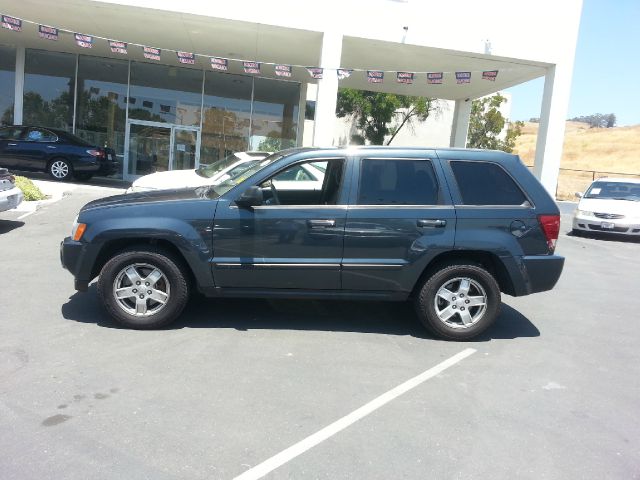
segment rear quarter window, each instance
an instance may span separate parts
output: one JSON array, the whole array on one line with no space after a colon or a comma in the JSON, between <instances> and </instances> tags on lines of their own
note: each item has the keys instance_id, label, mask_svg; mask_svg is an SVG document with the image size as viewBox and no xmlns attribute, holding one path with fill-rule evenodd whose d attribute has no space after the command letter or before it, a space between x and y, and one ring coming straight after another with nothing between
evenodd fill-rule
<instances>
[{"instance_id":1,"label":"rear quarter window","mask_svg":"<svg viewBox=\"0 0 640 480\"><path fill-rule=\"evenodd\" d=\"M463 204L468 205L522 205L527 201L527 197L516 183L502 167L496 164L488 162L451 161L450 165L461 195Z\"/></svg>"}]
</instances>

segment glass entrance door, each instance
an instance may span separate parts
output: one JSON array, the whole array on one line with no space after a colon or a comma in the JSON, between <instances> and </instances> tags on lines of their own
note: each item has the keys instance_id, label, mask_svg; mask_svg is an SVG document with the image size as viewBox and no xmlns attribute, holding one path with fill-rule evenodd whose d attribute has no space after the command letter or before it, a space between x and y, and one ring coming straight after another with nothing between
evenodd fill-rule
<instances>
[{"instance_id":1,"label":"glass entrance door","mask_svg":"<svg viewBox=\"0 0 640 480\"><path fill-rule=\"evenodd\" d=\"M127 124L125 160L125 178L131 180L151 173L177 169L189 169L198 168L199 164L200 129L196 127L187 127L156 122L130 120Z\"/></svg>"}]
</instances>

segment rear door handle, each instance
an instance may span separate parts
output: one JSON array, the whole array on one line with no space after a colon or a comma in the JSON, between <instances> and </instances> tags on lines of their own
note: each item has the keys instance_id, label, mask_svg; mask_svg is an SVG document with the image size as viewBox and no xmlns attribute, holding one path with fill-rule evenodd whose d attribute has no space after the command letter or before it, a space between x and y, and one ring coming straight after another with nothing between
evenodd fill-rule
<instances>
[{"instance_id":1,"label":"rear door handle","mask_svg":"<svg viewBox=\"0 0 640 480\"><path fill-rule=\"evenodd\" d=\"M423 227L440 228L446 226L446 220L438 219L418 219L417 222L417 226L419 227Z\"/></svg>"},{"instance_id":2,"label":"rear door handle","mask_svg":"<svg viewBox=\"0 0 640 480\"><path fill-rule=\"evenodd\" d=\"M307 220L307 224L310 228L314 229L325 228L334 227L336 223L336 221L331 219L319 219L315 220Z\"/></svg>"},{"instance_id":3,"label":"rear door handle","mask_svg":"<svg viewBox=\"0 0 640 480\"><path fill-rule=\"evenodd\" d=\"M17 146L17 144L15 143L8 143L8 146Z\"/></svg>"},{"instance_id":4,"label":"rear door handle","mask_svg":"<svg viewBox=\"0 0 640 480\"><path fill-rule=\"evenodd\" d=\"M48 145L47 148L54 149L56 149L56 146L54 146Z\"/></svg>"}]
</instances>

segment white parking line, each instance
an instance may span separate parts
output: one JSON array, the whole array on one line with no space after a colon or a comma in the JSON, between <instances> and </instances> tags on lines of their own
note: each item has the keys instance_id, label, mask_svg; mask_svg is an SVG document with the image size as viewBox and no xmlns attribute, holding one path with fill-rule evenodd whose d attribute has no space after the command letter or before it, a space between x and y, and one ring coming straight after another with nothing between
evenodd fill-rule
<instances>
[{"instance_id":1,"label":"white parking line","mask_svg":"<svg viewBox=\"0 0 640 480\"><path fill-rule=\"evenodd\" d=\"M35 213L37 211L35 210L28 212L18 217L17 216L17 220L21 220Z\"/></svg>"},{"instance_id":2,"label":"white parking line","mask_svg":"<svg viewBox=\"0 0 640 480\"><path fill-rule=\"evenodd\" d=\"M432 378L476 352L474 348L467 348L437 365L414 377L381 395L368 403L331 424L263 462L239 475L233 480L256 480L262 478L267 474L348 427L398 397Z\"/></svg>"}]
</instances>

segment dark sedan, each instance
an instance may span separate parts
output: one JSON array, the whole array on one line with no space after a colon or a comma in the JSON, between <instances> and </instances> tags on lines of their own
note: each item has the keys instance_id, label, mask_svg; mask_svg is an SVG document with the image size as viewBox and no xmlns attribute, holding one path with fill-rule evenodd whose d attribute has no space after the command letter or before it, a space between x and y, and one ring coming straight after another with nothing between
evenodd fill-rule
<instances>
[{"instance_id":1,"label":"dark sedan","mask_svg":"<svg viewBox=\"0 0 640 480\"><path fill-rule=\"evenodd\" d=\"M45 171L57 180L67 180L74 177L80 180L87 180L96 174L103 175L108 175L117 171L118 163L113 149L95 146L74 135L63 130L30 126L10 126L0 128L0 166L12 169L23 170Z\"/></svg>"}]
</instances>

